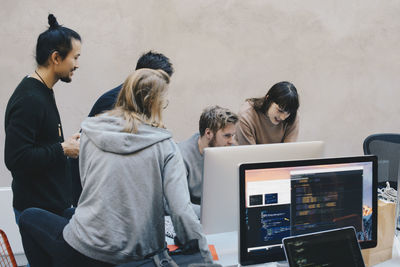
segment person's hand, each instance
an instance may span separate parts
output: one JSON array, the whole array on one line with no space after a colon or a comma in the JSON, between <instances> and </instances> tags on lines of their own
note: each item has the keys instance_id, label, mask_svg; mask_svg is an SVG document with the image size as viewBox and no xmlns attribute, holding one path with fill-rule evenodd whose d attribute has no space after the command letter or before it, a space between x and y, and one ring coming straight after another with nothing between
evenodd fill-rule
<instances>
[{"instance_id":1,"label":"person's hand","mask_svg":"<svg viewBox=\"0 0 400 267\"><path fill-rule=\"evenodd\" d=\"M77 158L79 155L80 137L80 133L77 133L70 137L62 143L61 144L65 155L72 158Z\"/></svg>"}]
</instances>

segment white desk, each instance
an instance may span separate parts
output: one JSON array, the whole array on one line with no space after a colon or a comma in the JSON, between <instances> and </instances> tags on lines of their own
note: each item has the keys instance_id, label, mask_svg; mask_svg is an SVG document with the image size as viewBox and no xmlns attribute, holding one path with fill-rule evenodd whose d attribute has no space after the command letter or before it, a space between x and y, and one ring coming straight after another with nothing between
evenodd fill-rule
<instances>
[{"instance_id":1,"label":"white desk","mask_svg":"<svg viewBox=\"0 0 400 267\"><path fill-rule=\"evenodd\" d=\"M0 208L1 212L0 221L0 229L3 229L7 236L14 254L23 254L24 252L20 235L19 230L15 221L15 217L12 205L12 199L13 195L10 187L0 187Z\"/></svg>"},{"instance_id":2,"label":"white desk","mask_svg":"<svg viewBox=\"0 0 400 267\"><path fill-rule=\"evenodd\" d=\"M224 266L232 266L238 264L238 235L237 230L233 232L228 232L224 233L207 235L208 244L214 245L219 259L218 263Z\"/></svg>"},{"instance_id":3,"label":"white desk","mask_svg":"<svg viewBox=\"0 0 400 267\"><path fill-rule=\"evenodd\" d=\"M229 232L217 234L207 235L208 243L214 245L219 258L216 262L224 266L238 266L238 234L235 230L235 232ZM400 267L400 239L396 236L394 240L393 251L393 257L392 259L376 265L374 267ZM257 265L251 265L254 266L279 267L284 266L288 266L287 263L285 264L278 262L273 262Z\"/></svg>"},{"instance_id":4,"label":"white desk","mask_svg":"<svg viewBox=\"0 0 400 267\"><path fill-rule=\"evenodd\" d=\"M217 234L207 235L208 243L214 245L219 258L216 262L224 266L238 266L238 245L239 247L238 240L238 235L237 230L233 232L229 232ZM282 265L282 264L275 262L253 265L251 266L263 266L272 267L289 266L286 264Z\"/></svg>"}]
</instances>

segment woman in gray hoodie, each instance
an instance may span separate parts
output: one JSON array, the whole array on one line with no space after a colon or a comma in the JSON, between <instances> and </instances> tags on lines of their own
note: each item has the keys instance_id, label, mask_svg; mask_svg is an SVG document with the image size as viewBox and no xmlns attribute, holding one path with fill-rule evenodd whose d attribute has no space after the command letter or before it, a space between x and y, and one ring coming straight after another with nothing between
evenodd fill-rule
<instances>
[{"instance_id":1,"label":"woman in gray hoodie","mask_svg":"<svg viewBox=\"0 0 400 267\"><path fill-rule=\"evenodd\" d=\"M162 123L162 111L166 104L165 96L170 77L161 70L141 69L136 71L126 79L113 110L96 117L87 118L82 124L81 143L79 161L83 191L74 215L70 221L64 218L40 209L28 209L20 217L20 227L25 251L31 267L40 266L110 266L131 261L141 260L162 250L165 246L164 209L168 207L178 239L183 243L194 239L198 240L200 251L205 262L212 262L205 237L190 202L184 165L179 150Z\"/></svg>"}]
</instances>

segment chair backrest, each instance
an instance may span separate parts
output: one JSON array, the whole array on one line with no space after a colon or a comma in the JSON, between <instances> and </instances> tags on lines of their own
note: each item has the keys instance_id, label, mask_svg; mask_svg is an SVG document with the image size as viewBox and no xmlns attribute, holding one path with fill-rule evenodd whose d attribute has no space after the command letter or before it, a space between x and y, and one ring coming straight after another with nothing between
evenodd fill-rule
<instances>
[{"instance_id":1,"label":"chair backrest","mask_svg":"<svg viewBox=\"0 0 400 267\"><path fill-rule=\"evenodd\" d=\"M0 266L3 267L17 267L17 264L15 258L8 240L6 235L0 228Z\"/></svg>"},{"instance_id":2,"label":"chair backrest","mask_svg":"<svg viewBox=\"0 0 400 267\"><path fill-rule=\"evenodd\" d=\"M380 134L374 134L369 136L364 140L363 147L364 153L365 155L372 154L377 156L378 160L378 182L382 182L387 181L393 182L397 184L399 172L400 158L400 134L386 133L382 133Z\"/></svg>"}]
</instances>

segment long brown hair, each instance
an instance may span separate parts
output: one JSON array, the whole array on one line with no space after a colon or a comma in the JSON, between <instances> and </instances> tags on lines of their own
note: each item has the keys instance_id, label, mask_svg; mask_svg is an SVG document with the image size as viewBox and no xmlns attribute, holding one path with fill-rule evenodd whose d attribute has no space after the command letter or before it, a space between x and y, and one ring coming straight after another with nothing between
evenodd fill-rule
<instances>
[{"instance_id":1,"label":"long brown hair","mask_svg":"<svg viewBox=\"0 0 400 267\"><path fill-rule=\"evenodd\" d=\"M137 70L127 77L118 96L113 110L107 113L118 117L122 117L126 121L124 131L127 132L136 133L139 124L143 123L151 125L155 127L164 127L162 120L162 111L165 101L165 95L169 81L169 77L167 73L161 70L147 69L146 68Z\"/></svg>"}]
</instances>

